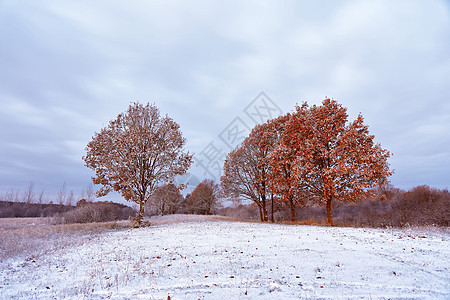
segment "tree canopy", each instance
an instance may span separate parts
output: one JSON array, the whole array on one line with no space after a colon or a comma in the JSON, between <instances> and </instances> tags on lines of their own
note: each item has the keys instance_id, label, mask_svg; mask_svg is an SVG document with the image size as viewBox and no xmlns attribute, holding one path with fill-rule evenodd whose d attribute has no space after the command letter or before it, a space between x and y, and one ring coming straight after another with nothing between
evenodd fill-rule
<instances>
[{"instance_id":1,"label":"tree canopy","mask_svg":"<svg viewBox=\"0 0 450 300\"><path fill-rule=\"evenodd\" d=\"M128 201L134 202L140 205L138 220L140 226L144 211L144 206L159 184L171 181L175 176L184 174L192 162L192 155L184 151L185 140L178 124L167 116L161 118L159 110L155 105L132 103L126 112L120 114L98 133L95 133L92 139L88 144L86 148L87 153L83 158L85 165L95 171L95 175L92 179L94 183L102 185L96 196L103 196L112 191L119 192Z\"/></svg>"},{"instance_id":2,"label":"tree canopy","mask_svg":"<svg viewBox=\"0 0 450 300\"><path fill-rule=\"evenodd\" d=\"M268 195L289 205L291 213L291 220L295 222L295 206L311 201L315 201L326 204L328 223L333 224L331 206L332 200L353 202L371 194L377 186L388 184L387 178L393 174L387 161L392 154L374 142L374 136L369 134L368 126L364 124L364 120L361 114L352 122L348 122L347 109L334 100L325 99L320 106L304 104L296 107L294 112L285 115L256 126L245 140L232 151L228 155L224 165L224 176L220 179L224 193L236 197L243 196L253 201L259 206L262 220L267 220L265 204Z\"/></svg>"}]
</instances>

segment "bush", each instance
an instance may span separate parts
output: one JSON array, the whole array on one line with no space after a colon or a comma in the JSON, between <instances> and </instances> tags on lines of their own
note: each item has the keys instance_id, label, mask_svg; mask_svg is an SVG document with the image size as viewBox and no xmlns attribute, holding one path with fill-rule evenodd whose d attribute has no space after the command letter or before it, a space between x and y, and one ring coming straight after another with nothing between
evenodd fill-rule
<instances>
[{"instance_id":1,"label":"bush","mask_svg":"<svg viewBox=\"0 0 450 300\"><path fill-rule=\"evenodd\" d=\"M393 226L417 225L421 226L426 225L449 226L450 206L450 193L446 190L433 189L428 186L425 185L416 187L409 191L397 194L392 200L390 213L388 215Z\"/></svg>"},{"instance_id":2,"label":"bush","mask_svg":"<svg viewBox=\"0 0 450 300\"><path fill-rule=\"evenodd\" d=\"M81 223L104 222L112 221L125 220L130 218L136 216L137 212L136 210L130 207L121 204L110 202L87 202L85 201L77 204L76 208L70 211L66 212L55 219L56 223Z\"/></svg>"},{"instance_id":3,"label":"bush","mask_svg":"<svg viewBox=\"0 0 450 300\"><path fill-rule=\"evenodd\" d=\"M242 204L235 207L228 207L219 209L217 213L219 215L225 216L237 219L248 220L250 220L255 221L260 219L259 215L259 211L256 205L251 204L249 205L242 205Z\"/></svg>"},{"instance_id":4,"label":"bush","mask_svg":"<svg viewBox=\"0 0 450 300\"><path fill-rule=\"evenodd\" d=\"M401 190L392 188L387 190L380 190L376 198L369 198L354 204L346 203L336 203L333 212L336 224L354 226L362 226L381 227L392 226L396 227L433 225L438 226L449 226L450 204L450 193L446 190L440 190L431 188L428 186L418 186L406 192ZM310 210L302 215L313 216L315 220L322 220L325 216L325 209L321 207L323 215L318 214Z\"/></svg>"}]
</instances>

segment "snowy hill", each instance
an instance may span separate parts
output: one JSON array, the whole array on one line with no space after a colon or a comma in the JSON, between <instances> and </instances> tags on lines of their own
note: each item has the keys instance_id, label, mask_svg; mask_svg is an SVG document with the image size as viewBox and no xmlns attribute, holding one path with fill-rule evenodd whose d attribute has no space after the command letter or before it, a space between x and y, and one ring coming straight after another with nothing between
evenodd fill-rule
<instances>
[{"instance_id":1,"label":"snowy hill","mask_svg":"<svg viewBox=\"0 0 450 300\"><path fill-rule=\"evenodd\" d=\"M449 232L434 229L420 230L362 229L233 222L213 217L178 216L152 219L153 225L145 228L103 232L97 235L80 237L81 241L40 256L11 258L0 263L0 298L28 298L47 299L51 298L128 299L185 299L226 299L373 298L450 299L450 236Z\"/></svg>"}]
</instances>

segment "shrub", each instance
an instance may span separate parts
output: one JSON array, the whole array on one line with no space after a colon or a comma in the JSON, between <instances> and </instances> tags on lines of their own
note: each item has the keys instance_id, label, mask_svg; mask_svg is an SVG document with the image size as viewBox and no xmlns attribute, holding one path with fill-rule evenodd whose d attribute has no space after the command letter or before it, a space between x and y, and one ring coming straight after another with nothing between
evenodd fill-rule
<instances>
[{"instance_id":1,"label":"shrub","mask_svg":"<svg viewBox=\"0 0 450 300\"><path fill-rule=\"evenodd\" d=\"M259 220L259 214L257 206L253 204L248 205L244 205L240 204L240 205L233 207L228 207L219 209L217 213L219 215L225 216L237 219L248 220L253 220L251 221Z\"/></svg>"},{"instance_id":2,"label":"shrub","mask_svg":"<svg viewBox=\"0 0 450 300\"><path fill-rule=\"evenodd\" d=\"M440 190L431 188L428 185L418 186L406 192L398 189L391 188L387 190L379 190L377 196L373 198L368 198L354 204L342 203L335 204L334 213L336 223L341 225L358 226L384 227L389 226L402 227L410 225L417 226L433 225L438 226L449 226L450 204L450 193L446 190ZM301 212L302 219L314 219L320 222L325 217L313 209Z\"/></svg>"},{"instance_id":3,"label":"shrub","mask_svg":"<svg viewBox=\"0 0 450 300\"><path fill-rule=\"evenodd\" d=\"M431 188L425 185L421 185L414 188L407 192L397 194L392 200L390 213L388 215L391 220L393 226L418 225L426 225L449 226L450 206L450 193L446 190L440 190Z\"/></svg>"},{"instance_id":4,"label":"shrub","mask_svg":"<svg viewBox=\"0 0 450 300\"><path fill-rule=\"evenodd\" d=\"M136 210L130 207L121 204L110 202L84 202L82 203L77 203L76 208L61 215L60 221L57 217L55 220L58 223L81 223L104 222L112 221L125 220L130 218L136 216L137 212Z\"/></svg>"}]
</instances>

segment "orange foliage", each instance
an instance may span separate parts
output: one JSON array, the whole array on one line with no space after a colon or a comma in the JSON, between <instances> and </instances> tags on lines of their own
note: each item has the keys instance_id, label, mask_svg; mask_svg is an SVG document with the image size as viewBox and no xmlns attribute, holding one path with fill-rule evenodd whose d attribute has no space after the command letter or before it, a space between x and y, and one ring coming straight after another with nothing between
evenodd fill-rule
<instances>
[{"instance_id":1,"label":"orange foliage","mask_svg":"<svg viewBox=\"0 0 450 300\"><path fill-rule=\"evenodd\" d=\"M241 145L229 153L224 164L224 175L221 179L221 186L225 194L251 199L259 207L262 222L267 220L266 202L269 197L287 203L291 212L291 221L295 221L295 207L309 200L314 200L326 204L329 224L333 224L331 206L332 200L354 202L359 199L369 196L377 186L382 186L388 183L387 179L393 172L389 170L387 160L392 154L373 141L374 136L370 134L360 114L355 121L348 123L347 109L333 100L325 99L320 107L315 105L310 107L307 103L297 106L294 113L284 115L255 127Z\"/></svg>"},{"instance_id":2,"label":"orange foliage","mask_svg":"<svg viewBox=\"0 0 450 300\"><path fill-rule=\"evenodd\" d=\"M374 188L388 183L387 179L393 172L389 170L387 159L391 156L390 152L373 142L374 136L369 134L368 127L363 122L363 118L360 114L355 121L347 124L348 115L345 108L334 100L325 99L320 107L315 105L309 107L306 102L301 106L296 106L296 111L288 121L280 145L281 149L295 150L296 156L285 157L287 161L293 164L293 173L291 185L302 189L303 193L314 199L326 204L329 224L333 224L331 212L331 200L341 200L353 202L362 197L366 197L372 193Z\"/></svg>"},{"instance_id":3,"label":"orange foliage","mask_svg":"<svg viewBox=\"0 0 450 300\"><path fill-rule=\"evenodd\" d=\"M280 117L260 125L256 125L246 139L235 149L229 153L225 161L224 168L224 175L221 179L221 186L223 192L236 198L242 196L253 201L259 207L261 221L268 221L267 202L269 198L273 200L273 192L269 185L269 178L271 170L269 155L273 150L273 148L279 138L280 131L285 120L285 118ZM273 211L272 213L272 222L273 220Z\"/></svg>"},{"instance_id":4,"label":"orange foliage","mask_svg":"<svg viewBox=\"0 0 450 300\"><path fill-rule=\"evenodd\" d=\"M217 204L217 196L219 187L213 180L209 179L205 179L199 184L196 187L192 192L190 196L189 200L187 204L189 212L196 214L211 215L212 214Z\"/></svg>"}]
</instances>

